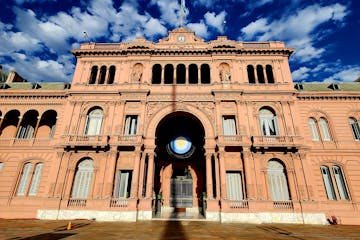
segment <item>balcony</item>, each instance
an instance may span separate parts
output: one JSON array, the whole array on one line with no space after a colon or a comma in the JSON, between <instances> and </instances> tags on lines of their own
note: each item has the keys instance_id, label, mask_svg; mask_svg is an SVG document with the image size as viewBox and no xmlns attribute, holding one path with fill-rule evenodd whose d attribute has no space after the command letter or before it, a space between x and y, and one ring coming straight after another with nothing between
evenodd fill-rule
<instances>
[{"instance_id":1,"label":"balcony","mask_svg":"<svg viewBox=\"0 0 360 240\"><path fill-rule=\"evenodd\" d=\"M50 146L50 143L52 139L48 138L29 138L25 139L15 138L0 138L0 147L43 147Z\"/></svg>"},{"instance_id":2,"label":"balcony","mask_svg":"<svg viewBox=\"0 0 360 240\"><path fill-rule=\"evenodd\" d=\"M279 136L273 135L275 136L253 136L252 139L253 146L256 148L261 148L278 147L293 148L297 148L301 146L302 138L298 136Z\"/></svg>"},{"instance_id":3,"label":"balcony","mask_svg":"<svg viewBox=\"0 0 360 240\"><path fill-rule=\"evenodd\" d=\"M65 135L61 137L60 145L63 146L68 146L72 147L81 146L86 147L84 146L99 147L104 147L108 145L109 140L109 136L105 135Z\"/></svg>"},{"instance_id":4,"label":"balcony","mask_svg":"<svg viewBox=\"0 0 360 240\"><path fill-rule=\"evenodd\" d=\"M142 142L142 135L113 135L115 136L111 136L110 139L109 144L113 146L131 146L140 145Z\"/></svg>"},{"instance_id":5,"label":"balcony","mask_svg":"<svg viewBox=\"0 0 360 240\"><path fill-rule=\"evenodd\" d=\"M250 145L250 141L248 137L241 135L219 135L218 138L218 145L221 146L232 146L234 147L239 146Z\"/></svg>"}]
</instances>

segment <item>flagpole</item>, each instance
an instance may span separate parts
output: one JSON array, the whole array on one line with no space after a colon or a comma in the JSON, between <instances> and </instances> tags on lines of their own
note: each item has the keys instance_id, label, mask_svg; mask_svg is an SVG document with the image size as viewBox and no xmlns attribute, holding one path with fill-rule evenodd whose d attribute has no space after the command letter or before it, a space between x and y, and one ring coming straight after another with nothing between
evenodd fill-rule
<instances>
[{"instance_id":1,"label":"flagpole","mask_svg":"<svg viewBox=\"0 0 360 240\"><path fill-rule=\"evenodd\" d=\"M181 0L180 7L180 27L183 27L183 15L184 11L183 6L184 6L184 2L183 1L185 0Z\"/></svg>"}]
</instances>

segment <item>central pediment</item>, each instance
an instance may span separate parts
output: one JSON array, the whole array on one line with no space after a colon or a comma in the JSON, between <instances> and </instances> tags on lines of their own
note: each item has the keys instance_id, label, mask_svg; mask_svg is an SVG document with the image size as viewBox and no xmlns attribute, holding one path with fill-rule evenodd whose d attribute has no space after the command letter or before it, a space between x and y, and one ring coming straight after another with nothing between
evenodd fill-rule
<instances>
[{"instance_id":1,"label":"central pediment","mask_svg":"<svg viewBox=\"0 0 360 240\"><path fill-rule=\"evenodd\" d=\"M198 44L206 44L202 38L196 36L194 31L184 27L180 27L168 32L170 33L168 35L168 36L159 40L159 45L177 45Z\"/></svg>"}]
</instances>

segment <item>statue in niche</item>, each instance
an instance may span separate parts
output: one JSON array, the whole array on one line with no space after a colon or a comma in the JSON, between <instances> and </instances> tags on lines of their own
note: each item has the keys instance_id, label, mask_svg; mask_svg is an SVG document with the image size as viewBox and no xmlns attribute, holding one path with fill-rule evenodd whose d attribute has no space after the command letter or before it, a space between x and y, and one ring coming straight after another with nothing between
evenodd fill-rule
<instances>
[{"instance_id":1,"label":"statue in niche","mask_svg":"<svg viewBox=\"0 0 360 240\"><path fill-rule=\"evenodd\" d=\"M220 79L223 82L229 82L231 79L230 68L228 64L227 63L223 63L221 64L220 65L219 71Z\"/></svg>"},{"instance_id":2,"label":"statue in niche","mask_svg":"<svg viewBox=\"0 0 360 240\"><path fill-rule=\"evenodd\" d=\"M138 63L139 64L135 64L132 70L131 77L132 82L140 82L142 77L143 72L143 68L142 64Z\"/></svg>"}]
</instances>

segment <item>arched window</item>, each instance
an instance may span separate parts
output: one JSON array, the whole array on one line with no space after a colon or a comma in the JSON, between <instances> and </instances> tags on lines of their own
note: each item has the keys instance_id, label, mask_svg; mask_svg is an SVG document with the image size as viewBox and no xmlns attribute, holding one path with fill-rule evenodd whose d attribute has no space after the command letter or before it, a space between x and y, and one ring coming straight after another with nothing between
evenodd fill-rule
<instances>
[{"instance_id":1,"label":"arched window","mask_svg":"<svg viewBox=\"0 0 360 240\"><path fill-rule=\"evenodd\" d=\"M29 110L31 111L26 112L23 117L19 128L17 134L16 138L23 139L28 139L33 137L36 125L37 125L38 117L38 112L34 110Z\"/></svg>"},{"instance_id":2,"label":"arched window","mask_svg":"<svg viewBox=\"0 0 360 240\"><path fill-rule=\"evenodd\" d=\"M247 67L248 79L249 83L254 84L256 83L255 78L254 67L252 65L248 65Z\"/></svg>"},{"instance_id":3,"label":"arched window","mask_svg":"<svg viewBox=\"0 0 360 240\"><path fill-rule=\"evenodd\" d=\"M266 72L268 83L273 83L275 82L273 72L272 66L270 65L266 65Z\"/></svg>"},{"instance_id":4,"label":"arched window","mask_svg":"<svg viewBox=\"0 0 360 240\"><path fill-rule=\"evenodd\" d=\"M276 160L269 160L267 164L267 173L269 189L270 195L272 200L275 201L283 201L290 200L290 196L289 192L287 179L285 171L283 164Z\"/></svg>"},{"instance_id":5,"label":"arched window","mask_svg":"<svg viewBox=\"0 0 360 240\"><path fill-rule=\"evenodd\" d=\"M262 135L266 136L275 135L279 135L279 133L276 115L270 110L266 108L262 108L261 110L260 108L259 115L261 131Z\"/></svg>"},{"instance_id":6,"label":"arched window","mask_svg":"<svg viewBox=\"0 0 360 240\"><path fill-rule=\"evenodd\" d=\"M48 110L42 114L39 124L38 130L36 136L36 138L52 138L54 134L55 130L56 123L57 119L57 115L56 111L52 110Z\"/></svg>"},{"instance_id":7,"label":"arched window","mask_svg":"<svg viewBox=\"0 0 360 240\"><path fill-rule=\"evenodd\" d=\"M341 200L348 200L350 199L348 189L343 171L341 167L337 165L332 166L332 168L333 172L331 173L334 175L331 175L329 166L321 166L321 171L325 188L328 200L336 200L336 196L335 192L334 183L335 182L337 187L337 191L338 195Z\"/></svg>"},{"instance_id":8,"label":"arched window","mask_svg":"<svg viewBox=\"0 0 360 240\"><path fill-rule=\"evenodd\" d=\"M95 84L96 82L97 75L98 71L98 67L97 66L93 66L91 70L91 72L89 80L89 84Z\"/></svg>"},{"instance_id":9,"label":"arched window","mask_svg":"<svg viewBox=\"0 0 360 240\"><path fill-rule=\"evenodd\" d=\"M76 171L72 189L71 198L80 199L87 199L89 196L92 184L92 182L94 171L94 164L92 159L83 159L78 165Z\"/></svg>"},{"instance_id":10,"label":"arched window","mask_svg":"<svg viewBox=\"0 0 360 240\"><path fill-rule=\"evenodd\" d=\"M176 79L177 77L176 82L178 84L185 84L186 80L186 68L184 64L179 64L178 66L177 64L176 71Z\"/></svg>"},{"instance_id":11,"label":"arched window","mask_svg":"<svg viewBox=\"0 0 360 240\"><path fill-rule=\"evenodd\" d=\"M189 67L189 83L192 84L197 84L198 82L198 68L196 64L190 64Z\"/></svg>"},{"instance_id":12,"label":"arched window","mask_svg":"<svg viewBox=\"0 0 360 240\"><path fill-rule=\"evenodd\" d=\"M318 141L320 140L317 126L316 122L314 118L310 118L309 117L308 122L311 132L313 142L314 141Z\"/></svg>"},{"instance_id":13,"label":"arched window","mask_svg":"<svg viewBox=\"0 0 360 240\"><path fill-rule=\"evenodd\" d=\"M41 175L42 175L43 163L39 163L35 164L35 169L33 169L33 163L27 162L23 167L23 169L21 173L20 179L17 190L17 196L26 196L24 195L32 196L36 196L37 194L40 183ZM28 190L29 187L29 192Z\"/></svg>"},{"instance_id":14,"label":"arched window","mask_svg":"<svg viewBox=\"0 0 360 240\"><path fill-rule=\"evenodd\" d=\"M100 135L102 122L103 114L103 113L102 109L98 108L95 108L89 112L87 116L86 123L84 131L85 136L86 135Z\"/></svg>"},{"instance_id":15,"label":"arched window","mask_svg":"<svg viewBox=\"0 0 360 240\"><path fill-rule=\"evenodd\" d=\"M204 84L209 84L210 82L210 68L208 64L202 64L201 67L201 83Z\"/></svg>"},{"instance_id":16,"label":"arched window","mask_svg":"<svg viewBox=\"0 0 360 240\"><path fill-rule=\"evenodd\" d=\"M102 66L100 69L100 71L99 84L104 84L105 82L107 68L106 66Z\"/></svg>"},{"instance_id":17,"label":"arched window","mask_svg":"<svg viewBox=\"0 0 360 240\"><path fill-rule=\"evenodd\" d=\"M327 120L324 118L320 118L319 122L319 126L321 130L322 135L322 139L325 141L331 141L331 137L328 124Z\"/></svg>"},{"instance_id":18,"label":"arched window","mask_svg":"<svg viewBox=\"0 0 360 240\"><path fill-rule=\"evenodd\" d=\"M256 68L257 72L258 82L262 84L265 83L264 73L263 68L263 66L259 65L257 65Z\"/></svg>"},{"instance_id":19,"label":"arched window","mask_svg":"<svg viewBox=\"0 0 360 240\"><path fill-rule=\"evenodd\" d=\"M17 132L16 133L18 122L19 122L20 112L17 110L12 110L8 112L7 112L4 117L2 122L1 125L0 133L2 138L13 138L16 136Z\"/></svg>"},{"instance_id":20,"label":"arched window","mask_svg":"<svg viewBox=\"0 0 360 240\"><path fill-rule=\"evenodd\" d=\"M160 84L161 82L161 78L162 68L160 64L155 64L154 66L153 64L152 73L152 84Z\"/></svg>"},{"instance_id":21,"label":"arched window","mask_svg":"<svg viewBox=\"0 0 360 240\"><path fill-rule=\"evenodd\" d=\"M113 66L110 66L109 70L109 74L107 84L112 84L114 83L114 79L116 70L116 67L112 65Z\"/></svg>"},{"instance_id":22,"label":"arched window","mask_svg":"<svg viewBox=\"0 0 360 240\"><path fill-rule=\"evenodd\" d=\"M165 67L165 71L164 82L166 84L173 84L174 80L174 69L173 65L169 64L168 63Z\"/></svg>"},{"instance_id":23,"label":"arched window","mask_svg":"<svg viewBox=\"0 0 360 240\"><path fill-rule=\"evenodd\" d=\"M354 118L349 118L349 121L352 132L355 140L358 141L360 140L360 129L358 121Z\"/></svg>"}]
</instances>

